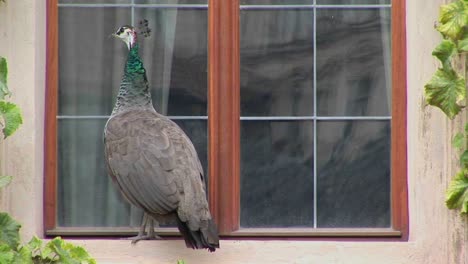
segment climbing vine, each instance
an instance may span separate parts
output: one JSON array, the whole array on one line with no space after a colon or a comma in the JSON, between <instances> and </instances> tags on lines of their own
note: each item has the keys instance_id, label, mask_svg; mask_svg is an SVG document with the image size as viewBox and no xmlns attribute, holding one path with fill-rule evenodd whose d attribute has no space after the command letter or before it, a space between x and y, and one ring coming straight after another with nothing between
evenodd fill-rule
<instances>
[{"instance_id":1,"label":"climbing vine","mask_svg":"<svg viewBox=\"0 0 468 264\"><path fill-rule=\"evenodd\" d=\"M440 108L450 119L454 119L458 114L467 112L462 110L466 105L466 96L467 84L466 80L468 65L467 53L468 51L468 0L458 0L451 3L441 6L438 24L435 29L442 34L442 41L437 45L432 54L440 61L441 65L434 74L432 78L425 86L425 95L427 103L433 106ZM460 151L460 163L461 169L453 178L446 192L446 204L449 209L460 209L462 214L468 214L468 122L463 133L458 133L453 140L453 146ZM455 67L461 63L465 64L461 67Z\"/></svg>"}]
</instances>

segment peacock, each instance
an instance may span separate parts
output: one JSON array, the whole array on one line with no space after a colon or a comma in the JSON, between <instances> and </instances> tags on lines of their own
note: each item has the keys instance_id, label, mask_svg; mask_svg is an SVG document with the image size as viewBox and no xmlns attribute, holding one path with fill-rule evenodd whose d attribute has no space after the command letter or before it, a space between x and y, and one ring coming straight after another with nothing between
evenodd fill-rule
<instances>
[{"instance_id":1,"label":"peacock","mask_svg":"<svg viewBox=\"0 0 468 264\"><path fill-rule=\"evenodd\" d=\"M155 110L152 103L149 86L144 66L139 54L139 47L137 41L137 30L131 26L122 26L112 35L126 43L128 50L128 55L117 99L111 115L105 126L104 133L105 157L109 174L115 184L122 194L130 203L144 210L143 220L138 235L133 239L132 244L140 240L161 239L154 232L155 223L177 221L177 226L185 241L188 248L201 249L205 248L212 252L219 247L219 237L217 229L210 212L206 196L204 173L196 151L191 141L179 126L168 118Z\"/></svg>"}]
</instances>

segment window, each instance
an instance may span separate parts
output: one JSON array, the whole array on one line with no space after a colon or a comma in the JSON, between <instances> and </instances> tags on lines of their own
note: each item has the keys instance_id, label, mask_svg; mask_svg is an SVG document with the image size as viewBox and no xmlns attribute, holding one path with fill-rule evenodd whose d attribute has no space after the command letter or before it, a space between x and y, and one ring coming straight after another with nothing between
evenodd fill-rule
<instances>
[{"instance_id":1,"label":"window","mask_svg":"<svg viewBox=\"0 0 468 264\"><path fill-rule=\"evenodd\" d=\"M90 1L49 0L47 128L45 222L47 234L100 235L127 234L140 224L141 212L122 201L105 172L102 145L102 131L113 105L123 68L125 56L123 44L106 38L120 25L143 18L149 19L153 37L142 41L141 54L148 73L155 108L175 120L193 141L208 177L210 207L223 235L258 236L407 237L406 164L406 121L404 1L376 0L276 0L206 1L148 0ZM162 233L173 234L175 229L163 228Z\"/></svg>"}]
</instances>

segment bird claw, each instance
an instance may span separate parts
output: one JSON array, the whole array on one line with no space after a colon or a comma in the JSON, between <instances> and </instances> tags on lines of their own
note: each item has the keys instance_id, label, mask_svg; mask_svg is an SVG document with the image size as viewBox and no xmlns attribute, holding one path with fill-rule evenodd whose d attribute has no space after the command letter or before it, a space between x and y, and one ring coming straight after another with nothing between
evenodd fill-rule
<instances>
[{"instance_id":1,"label":"bird claw","mask_svg":"<svg viewBox=\"0 0 468 264\"><path fill-rule=\"evenodd\" d=\"M131 240L131 244L133 244L133 245L142 240L161 240L163 239L159 236L155 234L151 235L139 235L132 237L122 238L126 240Z\"/></svg>"}]
</instances>

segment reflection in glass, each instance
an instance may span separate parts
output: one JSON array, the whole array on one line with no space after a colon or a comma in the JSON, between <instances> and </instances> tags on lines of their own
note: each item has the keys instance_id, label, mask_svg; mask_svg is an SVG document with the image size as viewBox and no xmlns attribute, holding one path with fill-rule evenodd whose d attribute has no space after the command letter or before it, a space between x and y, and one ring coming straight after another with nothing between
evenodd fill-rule
<instances>
[{"instance_id":1,"label":"reflection in glass","mask_svg":"<svg viewBox=\"0 0 468 264\"><path fill-rule=\"evenodd\" d=\"M313 115L313 12L309 10L284 10L280 11L270 10L241 11L241 52L241 113L245 116L290 116Z\"/></svg>"},{"instance_id":2,"label":"reflection in glass","mask_svg":"<svg viewBox=\"0 0 468 264\"><path fill-rule=\"evenodd\" d=\"M121 79L126 58L124 44L108 37L122 25L128 24L131 17L130 9L124 8L77 8L61 7L59 11L59 79L58 109L59 115L106 115L111 113L113 105Z\"/></svg>"},{"instance_id":3,"label":"reflection in glass","mask_svg":"<svg viewBox=\"0 0 468 264\"><path fill-rule=\"evenodd\" d=\"M391 0L316 0L317 2L317 4L328 5L355 5L372 4L376 4L374 5L381 4L390 4L391 2Z\"/></svg>"},{"instance_id":4,"label":"reflection in glass","mask_svg":"<svg viewBox=\"0 0 468 264\"><path fill-rule=\"evenodd\" d=\"M134 0L135 4L178 4L185 4L183 5L192 4L207 4L208 2L208 0Z\"/></svg>"},{"instance_id":5,"label":"reflection in glass","mask_svg":"<svg viewBox=\"0 0 468 264\"><path fill-rule=\"evenodd\" d=\"M99 117L111 114L122 76L127 55L126 47L122 42L108 37L122 25L131 24L131 8L96 7L90 8L67 7L59 7L59 116L69 116L58 120L58 205L57 218L59 226L140 226L141 212L128 204L119 195L107 175L105 166L102 134L107 118ZM150 38L140 37L140 53L143 59L152 91L153 101L156 109L163 114L188 116L195 115L206 115L207 73L207 25L206 10L188 9L149 9L135 8L135 20L145 17L153 30ZM206 174L207 156L207 130L206 120L176 120L192 140L197 150Z\"/></svg>"},{"instance_id":6,"label":"reflection in glass","mask_svg":"<svg viewBox=\"0 0 468 264\"><path fill-rule=\"evenodd\" d=\"M361 9L355 10L333 9L317 9L317 111L319 116L389 116L391 104L391 81L390 26L390 9L375 9L369 10Z\"/></svg>"},{"instance_id":7,"label":"reflection in glass","mask_svg":"<svg viewBox=\"0 0 468 264\"><path fill-rule=\"evenodd\" d=\"M390 227L390 121L319 121L317 129L317 214L318 227Z\"/></svg>"},{"instance_id":8,"label":"reflection in glass","mask_svg":"<svg viewBox=\"0 0 468 264\"><path fill-rule=\"evenodd\" d=\"M110 115L121 79L126 58L126 49L122 42L107 37L122 25L130 23L131 15L130 8L76 8L64 7L60 9L59 23L59 65L60 69L59 80L59 115ZM153 31L150 38L140 37L141 48L140 53L143 59L152 91L153 100L156 110L164 114L173 115L206 115L207 81L207 25L206 10L148 9L138 8L135 13L136 21L140 18L147 18ZM75 33L83 27L88 28L80 34Z\"/></svg>"},{"instance_id":9,"label":"reflection in glass","mask_svg":"<svg viewBox=\"0 0 468 264\"><path fill-rule=\"evenodd\" d=\"M139 226L141 222L141 211L128 204L121 196L113 185L105 167L102 134L107 119L67 119L58 121L58 226ZM178 120L176 121L192 140L199 156L206 175L207 155L207 137L206 120Z\"/></svg>"},{"instance_id":10,"label":"reflection in glass","mask_svg":"<svg viewBox=\"0 0 468 264\"><path fill-rule=\"evenodd\" d=\"M59 5L60 4L64 3L65 4L131 4L132 0L58 0Z\"/></svg>"},{"instance_id":11,"label":"reflection in glass","mask_svg":"<svg viewBox=\"0 0 468 264\"><path fill-rule=\"evenodd\" d=\"M105 167L102 134L107 119L95 119L93 120L59 120L58 125L58 203L57 218L59 226L139 226L141 219L141 212L124 201L110 180Z\"/></svg>"},{"instance_id":12,"label":"reflection in glass","mask_svg":"<svg viewBox=\"0 0 468 264\"><path fill-rule=\"evenodd\" d=\"M313 0L240 0L240 4L243 5L289 5L308 4L313 4Z\"/></svg>"},{"instance_id":13,"label":"reflection in glass","mask_svg":"<svg viewBox=\"0 0 468 264\"><path fill-rule=\"evenodd\" d=\"M245 227L266 227L313 226L313 122L276 122L254 121L241 121L241 211L240 226Z\"/></svg>"}]
</instances>

